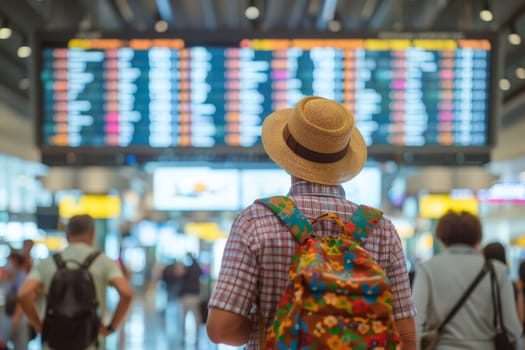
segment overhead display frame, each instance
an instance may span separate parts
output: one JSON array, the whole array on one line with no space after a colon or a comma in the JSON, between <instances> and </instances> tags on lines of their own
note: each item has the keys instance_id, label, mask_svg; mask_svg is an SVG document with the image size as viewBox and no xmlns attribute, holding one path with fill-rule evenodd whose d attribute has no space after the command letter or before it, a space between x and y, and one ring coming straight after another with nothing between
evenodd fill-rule
<instances>
[{"instance_id":1,"label":"overhead display frame","mask_svg":"<svg viewBox=\"0 0 525 350\"><path fill-rule=\"evenodd\" d=\"M186 154L187 160L204 154L264 154L260 144L260 130L264 118L274 110L293 106L302 96L315 95L336 99L355 113L358 126L366 140L371 156L400 157L409 162L421 154L448 155L458 162L467 161L470 154L481 155L485 162L493 142L495 60L497 43L493 35L445 33L378 33L371 35L320 38L313 35L287 37L241 37L196 39L96 38L40 39L39 82L39 138L45 162L47 155L65 154L65 161L87 152L96 154L121 153L120 162L127 162L145 154L153 158L165 155Z\"/></svg>"}]
</instances>

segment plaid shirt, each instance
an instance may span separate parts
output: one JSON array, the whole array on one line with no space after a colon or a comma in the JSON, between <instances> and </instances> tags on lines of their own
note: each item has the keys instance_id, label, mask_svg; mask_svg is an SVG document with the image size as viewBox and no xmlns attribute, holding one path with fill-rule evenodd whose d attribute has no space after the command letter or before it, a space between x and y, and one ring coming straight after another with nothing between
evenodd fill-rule
<instances>
[{"instance_id":1,"label":"plaid shirt","mask_svg":"<svg viewBox=\"0 0 525 350\"><path fill-rule=\"evenodd\" d=\"M235 313L251 319L254 325L251 336L246 349L258 349L259 332L258 319L261 315L265 318L266 327L270 327L275 312L288 278L289 266L297 245L295 240L287 229L269 209L260 204L252 204L240 213L234 221L225 249L218 281L210 299L209 306ZM385 271L392 284L394 319L402 319L415 316L415 308L413 303L405 260L400 239L393 225L388 219L382 218L379 223L363 245ZM311 220L329 211L336 213L340 218L349 218L356 211L357 205L345 199L345 194L342 186L321 185L302 181L296 183L292 186L288 195L305 216ZM327 220L315 224L316 233L327 235L336 235L340 230L336 224Z\"/></svg>"}]
</instances>

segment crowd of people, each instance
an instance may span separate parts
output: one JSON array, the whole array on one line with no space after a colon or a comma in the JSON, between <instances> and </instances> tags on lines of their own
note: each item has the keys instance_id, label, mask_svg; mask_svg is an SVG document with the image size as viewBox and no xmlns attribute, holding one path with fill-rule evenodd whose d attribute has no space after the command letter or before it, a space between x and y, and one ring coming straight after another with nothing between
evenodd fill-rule
<instances>
[{"instance_id":1,"label":"crowd of people","mask_svg":"<svg viewBox=\"0 0 525 350\"><path fill-rule=\"evenodd\" d=\"M165 285L167 297L167 308L174 309L176 316L177 314L175 328L181 330L182 337L179 339L183 342L186 341L185 336L187 332L185 319L186 320L188 313L192 313L194 320L194 328L196 332L195 339L195 346L198 347L199 332L200 326L205 320L205 312L203 312L203 303L207 300L202 297L201 282L202 270L197 260L193 254L187 253L184 259L180 261L175 260L163 268L161 279Z\"/></svg>"}]
</instances>

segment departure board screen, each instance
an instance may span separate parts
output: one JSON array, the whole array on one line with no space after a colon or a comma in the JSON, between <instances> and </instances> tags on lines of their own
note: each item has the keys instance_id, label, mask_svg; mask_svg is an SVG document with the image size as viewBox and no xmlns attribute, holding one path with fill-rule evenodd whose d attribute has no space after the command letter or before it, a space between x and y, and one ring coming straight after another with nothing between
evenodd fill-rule
<instances>
[{"instance_id":1,"label":"departure board screen","mask_svg":"<svg viewBox=\"0 0 525 350\"><path fill-rule=\"evenodd\" d=\"M357 125L369 146L434 146L473 147L490 145L490 88L492 47L490 40L480 39L244 39L231 46L188 46L183 39L72 39L62 47L45 47L42 51L40 75L41 80L42 128L41 142L44 146L77 148L84 147L212 148L218 146L245 148L260 145L261 126L265 117L276 109L291 107L304 96L317 95L340 101L356 114Z\"/></svg>"}]
</instances>

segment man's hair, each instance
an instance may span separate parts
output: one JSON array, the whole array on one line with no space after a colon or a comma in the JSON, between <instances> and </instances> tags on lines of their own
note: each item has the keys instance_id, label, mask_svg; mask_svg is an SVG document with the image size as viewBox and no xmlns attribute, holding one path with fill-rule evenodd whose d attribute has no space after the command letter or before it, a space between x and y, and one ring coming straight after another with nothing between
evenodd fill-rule
<instances>
[{"instance_id":1,"label":"man's hair","mask_svg":"<svg viewBox=\"0 0 525 350\"><path fill-rule=\"evenodd\" d=\"M477 216L465 211L461 211L460 213L449 211L440 218L436 227L436 236L447 246L458 244L465 244L473 247L481 241L482 233L481 222Z\"/></svg>"},{"instance_id":2,"label":"man's hair","mask_svg":"<svg viewBox=\"0 0 525 350\"><path fill-rule=\"evenodd\" d=\"M67 236L72 237L82 236L83 235L94 231L95 224L94 220L91 216L86 214L87 215L76 215L70 218L70 219L66 226L66 232Z\"/></svg>"}]
</instances>

